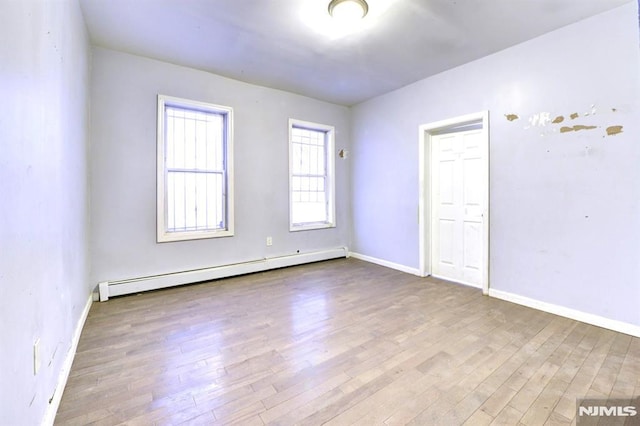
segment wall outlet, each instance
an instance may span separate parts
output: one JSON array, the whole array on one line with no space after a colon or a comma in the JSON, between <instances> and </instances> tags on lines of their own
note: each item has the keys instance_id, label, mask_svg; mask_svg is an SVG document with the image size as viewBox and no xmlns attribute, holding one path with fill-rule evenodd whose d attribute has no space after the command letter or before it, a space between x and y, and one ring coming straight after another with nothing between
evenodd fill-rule
<instances>
[{"instance_id":1,"label":"wall outlet","mask_svg":"<svg viewBox=\"0 0 640 426\"><path fill-rule=\"evenodd\" d=\"M271 236L270 236L266 238L266 244L267 246L271 246L273 245L273 241Z\"/></svg>"},{"instance_id":2,"label":"wall outlet","mask_svg":"<svg viewBox=\"0 0 640 426\"><path fill-rule=\"evenodd\" d=\"M36 339L33 346L33 375L37 375L39 371L41 363L40 348L40 339Z\"/></svg>"}]
</instances>

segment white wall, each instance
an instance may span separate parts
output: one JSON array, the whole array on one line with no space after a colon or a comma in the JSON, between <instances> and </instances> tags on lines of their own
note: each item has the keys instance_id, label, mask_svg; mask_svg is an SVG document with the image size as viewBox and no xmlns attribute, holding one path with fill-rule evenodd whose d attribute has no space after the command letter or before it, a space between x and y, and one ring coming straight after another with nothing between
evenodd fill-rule
<instances>
[{"instance_id":1,"label":"white wall","mask_svg":"<svg viewBox=\"0 0 640 426\"><path fill-rule=\"evenodd\" d=\"M418 125L489 109L490 113L490 199L491 215L490 238L490 282L492 288L630 324L640 325L640 56L638 26L638 4L634 2L355 106L353 110L352 184L353 188L353 251L418 269ZM529 127L528 118L547 111L552 119L562 114L566 119L564 123ZM560 126L595 125L597 129L560 133ZM622 134L607 136L607 126L624 125ZM505 114L518 114L519 120L507 121ZM582 116L577 120L568 119L574 111Z\"/></svg>"},{"instance_id":2,"label":"white wall","mask_svg":"<svg viewBox=\"0 0 640 426\"><path fill-rule=\"evenodd\" d=\"M284 92L244 83L201 71L100 48L96 48L93 53L91 186L92 196L92 282L125 279L261 259L267 256L274 256L347 246L350 233L350 208L349 161L336 158L337 188L337 228L293 233L288 231L288 119L292 118L332 125L336 127L336 149L349 148L349 109ZM235 237L156 244L156 97L158 93L234 107ZM273 236L273 247L266 247L266 236Z\"/></svg>"},{"instance_id":3,"label":"white wall","mask_svg":"<svg viewBox=\"0 0 640 426\"><path fill-rule=\"evenodd\" d=\"M20 1L3 1L0 5L0 135L2 150L0 163L0 425L37 425L44 419L54 392L58 397L63 390L56 387L76 329L90 294L88 279L88 218L87 153L89 73L89 50L86 32L77 1L48 1L24 0ZM33 343L40 338L41 368L35 377L33 371Z\"/></svg>"}]
</instances>

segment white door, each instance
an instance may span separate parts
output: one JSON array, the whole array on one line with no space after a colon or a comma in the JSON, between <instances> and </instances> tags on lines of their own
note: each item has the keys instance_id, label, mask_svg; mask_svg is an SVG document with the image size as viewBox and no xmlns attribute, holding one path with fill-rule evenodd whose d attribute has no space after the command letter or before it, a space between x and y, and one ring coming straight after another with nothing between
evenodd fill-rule
<instances>
[{"instance_id":1,"label":"white door","mask_svg":"<svg viewBox=\"0 0 640 426\"><path fill-rule=\"evenodd\" d=\"M480 129L431 136L431 173L432 239L432 276L482 288L482 279L485 267L483 250L484 226L484 214L486 207L483 200L487 182L483 167L482 130Z\"/></svg>"}]
</instances>

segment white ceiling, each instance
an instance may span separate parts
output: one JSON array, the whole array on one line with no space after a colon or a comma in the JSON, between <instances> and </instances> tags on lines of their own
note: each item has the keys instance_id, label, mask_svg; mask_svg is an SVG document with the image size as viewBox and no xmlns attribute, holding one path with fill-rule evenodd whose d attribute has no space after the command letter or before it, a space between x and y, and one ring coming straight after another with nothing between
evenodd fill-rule
<instances>
[{"instance_id":1,"label":"white ceiling","mask_svg":"<svg viewBox=\"0 0 640 426\"><path fill-rule=\"evenodd\" d=\"M328 34L336 26L327 15L328 0L80 0L92 41L96 45L199 69L247 82L284 90L343 105L352 105L540 35L631 1L627 0L368 0L370 11L359 27L344 28L340 34Z\"/></svg>"}]
</instances>

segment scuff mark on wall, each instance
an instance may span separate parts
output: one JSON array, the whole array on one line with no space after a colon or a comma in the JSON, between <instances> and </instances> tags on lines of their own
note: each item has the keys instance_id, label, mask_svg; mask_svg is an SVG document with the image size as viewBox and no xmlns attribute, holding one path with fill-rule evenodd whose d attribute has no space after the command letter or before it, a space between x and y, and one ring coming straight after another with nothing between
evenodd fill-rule
<instances>
[{"instance_id":1,"label":"scuff mark on wall","mask_svg":"<svg viewBox=\"0 0 640 426\"><path fill-rule=\"evenodd\" d=\"M505 114L506 119L509 121L513 121L519 119L519 116L515 114Z\"/></svg>"},{"instance_id":2,"label":"scuff mark on wall","mask_svg":"<svg viewBox=\"0 0 640 426\"><path fill-rule=\"evenodd\" d=\"M607 135L609 136L616 135L620 133L622 133L623 126L619 125L614 125L616 126L611 126L606 129Z\"/></svg>"},{"instance_id":3,"label":"scuff mark on wall","mask_svg":"<svg viewBox=\"0 0 640 426\"><path fill-rule=\"evenodd\" d=\"M560 115L561 116L558 116L551 122L555 124L562 123L564 120L564 116Z\"/></svg>"},{"instance_id":4,"label":"scuff mark on wall","mask_svg":"<svg viewBox=\"0 0 640 426\"><path fill-rule=\"evenodd\" d=\"M572 113L570 116L571 119L573 120L579 117L579 114L577 113Z\"/></svg>"},{"instance_id":5,"label":"scuff mark on wall","mask_svg":"<svg viewBox=\"0 0 640 426\"><path fill-rule=\"evenodd\" d=\"M571 131L590 130L595 129L598 127L596 126L576 125L575 125L571 127L564 126L560 128L560 132L562 133L573 132Z\"/></svg>"}]
</instances>

